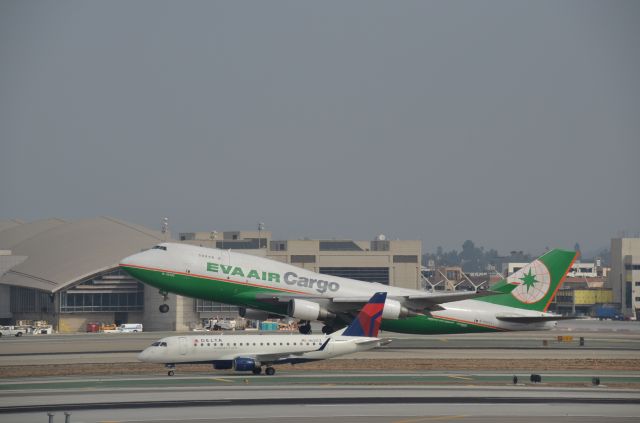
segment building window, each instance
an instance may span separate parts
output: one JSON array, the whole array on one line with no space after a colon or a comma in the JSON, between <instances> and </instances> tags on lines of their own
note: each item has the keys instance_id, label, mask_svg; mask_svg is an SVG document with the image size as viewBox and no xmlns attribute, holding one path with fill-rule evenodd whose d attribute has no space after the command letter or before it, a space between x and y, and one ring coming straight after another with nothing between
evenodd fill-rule
<instances>
[{"instance_id":1,"label":"building window","mask_svg":"<svg viewBox=\"0 0 640 423\"><path fill-rule=\"evenodd\" d=\"M393 262L396 263L412 263L417 264L418 262L418 256L416 255L394 255L393 258Z\"/></svg>"},{"instance_id":2,"label":"building window","mask_svg":"<svg viewBox=\"0 0 640 423\"><path fill-rule=\"evenodd\" d=\"M236 240L232 240L216 241L216 247L220 249L257 249L266 247L267 242L267 238L249 238L251 239Z\"/></svg>"},{"instance_id":3,"label":"building window","mask_svg":"<svg viewBox=\"0 0 640 423\"><path fill-rule=\"evenodd\" d=\"M386 240L372 240L370 246L371 251L389 251L390 249L390 241Z\"/></svg>"},{"instance_id":4,"label":"building window","mask_svg":"<svg viewBox=\"0 0 640 423\"><path fill-rule=\"evenodd\" d=\"M319 241L319 247L320 251L364 251L353 241L348 240L346 241Z\"/></svg>"},{"instance_id":5,"label":"building window","mask_svg":"<svg viewBox=\"0 0 640 423\"><path fill-rule=\"evenodd\" d=\"M631 308L632 306L632 297L633 299L632 292L632 286L631 282L626 282L625 291L625 307L627 308Z\"/></svg>"},{"instance_id":6,"label":"building window","mask_svg":"<svg viewBox=\"0 0 640 423\"><path fill-rule=\"evenodd\" d=\"M363 281L380 283L388 285L389 283L389 267L322 267L318 270L323 274L359 280Z\"/></svg>"},{"instance_id":7,"label":"building window","mask_svg":"<svg viewBox=\"0 0 640 423\"><path fill-rule=\"evenodd\" d=\"M237 306L199 299L196 299L194 304L196 312L217 313L232 313L237 314L239 310Z\"/></svg>"},{"instance_id":8,"label":"building window","mask_svg":"<svg viewBox=\"0 0 640 423\"><path fill-rule=\"evenodd\" d=\"M287 251L287 241L271 241L270 244L270 250L273 251Z\"/></svg>"},{"instance_id":9,"label":"building window","mask_svg":"<svg viewBox=\"0 0 640 423\"><path fill-rule=\"evenodd\" d=\"M315 263L316 261L316 256L314 255L291 255L291 263Z\"/></svg>"},{"instance_id":10,"label":"building window","mask_svg":"<svg viewBox=\"0 0 640 423\"><path fill-rule=\"evenodd\" d=\"M14 286L10 286L10 311L13 313L51 313L53 310L53 305L52 296L46 292L34 289Z\"/></svg>"},{"instance_id":11,"label":"building window","mask_svg":"<svg viewBox=\"0 0 640 423\"><path fill-rule=\"evenodd\" d=\"M114 311L118 312L129 311L142 311L144 296L142 291L131 293L82 293L62 292L60 308L61 313L81 312L97 312Z\"/></svg>"},{"instance_id":12,"label":"building window","mask_svg":"<svg viewBox=\"0 0 640 423\"><path fill-rule=\"evenodd\" d=\"M111 311L118 312L143 311L144 305L144 285L118 269L106 274L86 280L60 293L60 313L85 312L107 312Z\"/></svg>"},{"instance_id":13,"label":"building window","mask_svg":"<svg viewBox=\"0 0 640 423\"><path fill-rule=\"evenodd\" d=\"M625 264L625 270L640 270L640 264Z\"/></svg>"}]
</instances>

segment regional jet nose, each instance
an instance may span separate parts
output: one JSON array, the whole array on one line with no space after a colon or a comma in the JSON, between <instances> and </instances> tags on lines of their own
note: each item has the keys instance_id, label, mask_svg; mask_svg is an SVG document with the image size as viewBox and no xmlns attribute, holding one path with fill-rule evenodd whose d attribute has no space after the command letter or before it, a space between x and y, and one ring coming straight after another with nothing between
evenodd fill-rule
<instances>
[{"instance_id":1,"label":"regional jet nose","mask_svg":"<svg viewBox=\"0 0 640 423\"><path fill-rule=\"evenodd\" d=\"M146 348L146 349L139 353L137 357L138 360L144 362L148 361L149 359L150 354L151 354L149 350L150 350L150 348Z\"/></svg>"}]
</instances>

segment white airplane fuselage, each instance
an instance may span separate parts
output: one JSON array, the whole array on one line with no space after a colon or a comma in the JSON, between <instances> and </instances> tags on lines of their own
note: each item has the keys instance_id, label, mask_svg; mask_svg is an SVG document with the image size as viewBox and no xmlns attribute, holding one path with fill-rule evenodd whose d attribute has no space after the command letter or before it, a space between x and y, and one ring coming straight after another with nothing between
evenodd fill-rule
<instances>
[{"instance_id":1,"label":"white airplane fuselage","mask_svg":"<svg viewBox=\"0 0 640 423\"><path fill-rule=\"evenodd\" d=\"M386 310L397 297L417 295L424 296L426 291L395 287L322 274L270 259L224 250L171 243L165 243L121 260L121 266L136 278L161 290L195 298L201 298L282 315L287 315L286 304L271 303L256 299L256 295L290 295L299 298L311 298L315 303L337 305L341 298L369 297L376 292L388 292ZM553 321L525 323L500 320L497 316L506 315L531 316L546 316L550 313L507 306L483 301L466 299L438 304L440 308L425 315L403 319L391 320L383 316L382 329L397 332L424 334L536 330L550 329L556 325Z\"/></svg>"},{"instance_id":2,"label":"white airplane fuselage","mask_svg":"<svg viewBox=\"0 0 640 423\"><path fill-rule=\"evenodd\" d=\"M167 346L153 345L148 347L138 355L138 359L143 362L167 364L188 363L204 363L233 360L238 357L270 356L268 355L288 357L292 360L298 362L322 360L343 355L371 349L380 345L379 338L334 336L302 335L295 334L277 335L268 334L258 335L235 335L202 333L197 335L177 336L163 338L155 343L165 343ZM319 349L331 338L324 348Z\"/></svg>"}]
</instances>

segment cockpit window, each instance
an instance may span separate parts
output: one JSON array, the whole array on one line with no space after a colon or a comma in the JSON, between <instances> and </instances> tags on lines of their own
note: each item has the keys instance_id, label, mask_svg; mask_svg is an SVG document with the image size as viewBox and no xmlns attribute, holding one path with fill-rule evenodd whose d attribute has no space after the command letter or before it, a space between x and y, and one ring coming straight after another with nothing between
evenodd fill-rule
<instances>
[{"instance_id":1,"label":"cockpit window","mask_svg":"<svg viewBox=\"0 0 640 423\"><path fill-rule=\"evenodd\" d=\"M162 250L167 251L167 247L165 246L157 245L151 248L152 249L158 249Z\"/></svg>"},{"instance_id":2,"label":"cockpit window","mask_svg":"<svg viewBox=\"0 0 640 423\"><path fill-rule=\"evenodd\" d=\"M167 347L167 343L165 342L155 341L157 342L152 343L151 346L158 347Z\"/></svg>"},{"instance_id":3,"label":"cockpit window","mask_svg":"<svg viewBox=\"0 0 640 423\"><path fill-rule=\"evenodd\" d=\"M167 343L165 342L161 342L160 346L163 347L167 347Z\"/></svg>"}]
</instances>

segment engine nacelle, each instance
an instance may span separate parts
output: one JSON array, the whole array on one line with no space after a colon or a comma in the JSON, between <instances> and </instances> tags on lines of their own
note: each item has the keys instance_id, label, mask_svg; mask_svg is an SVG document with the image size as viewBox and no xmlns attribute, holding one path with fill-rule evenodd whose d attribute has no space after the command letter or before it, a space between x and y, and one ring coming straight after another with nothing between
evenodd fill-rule
<instances>
[{"instance_id":1,"label":"engine nacelle","mask_svg":"<svg viewBox=\"0 0 640 423\"><path fill-rule=\"evenodd\" d=\"M310 301L298 299L291 299L288 304L287 314L292 317L302 320L307 320L311 321L316 320L327 320L335 317L335 314L334 314L322 307L318 303Z\"/></svg>"},{"instance_id":2,"label":"engine nacelle","mask_svg":"<svg viewBox=\"0 0 640 423\"><path fill-rule=\"evenodd\" d=\"M396 320L405 318L410 315L416 313L412 313L397 300L387 298L384 307L382 317L384 319Z\"/></svg>"},{"instance_id":3,"label":"engine nacelle","mask_svg":"<svg viewBox=\"0 0 640 423\"><path fill-rule=\"evenodd\" d=\"M233 360L233 369L236 371L251 371L261 366L259 362L256 362L253 358L243 357L238 357Z\"/></svg>"},{"instance_id":4,"label":"engine nacelle","mask_svg":"<svg viewBox=\"0 0 640 423\"><path fill-rule=\"evenodd\" d=\"M217 370L225 370L232 369L233 367L233 361L231 360L222 360L218 361L214 361L213 364L213 368Z\"/></svg>"},{"instance_id":5,"label":"engine nacelle","mask_svg":"<svg viewBox=\"0 0 640 423\"><path fill-rule=\"evenodd\" d=\"M239 315L245 319L254 320L267 320L271 315L267 312L259 310L247 308L239 308Z\"/></svg>"}]
</instances>

